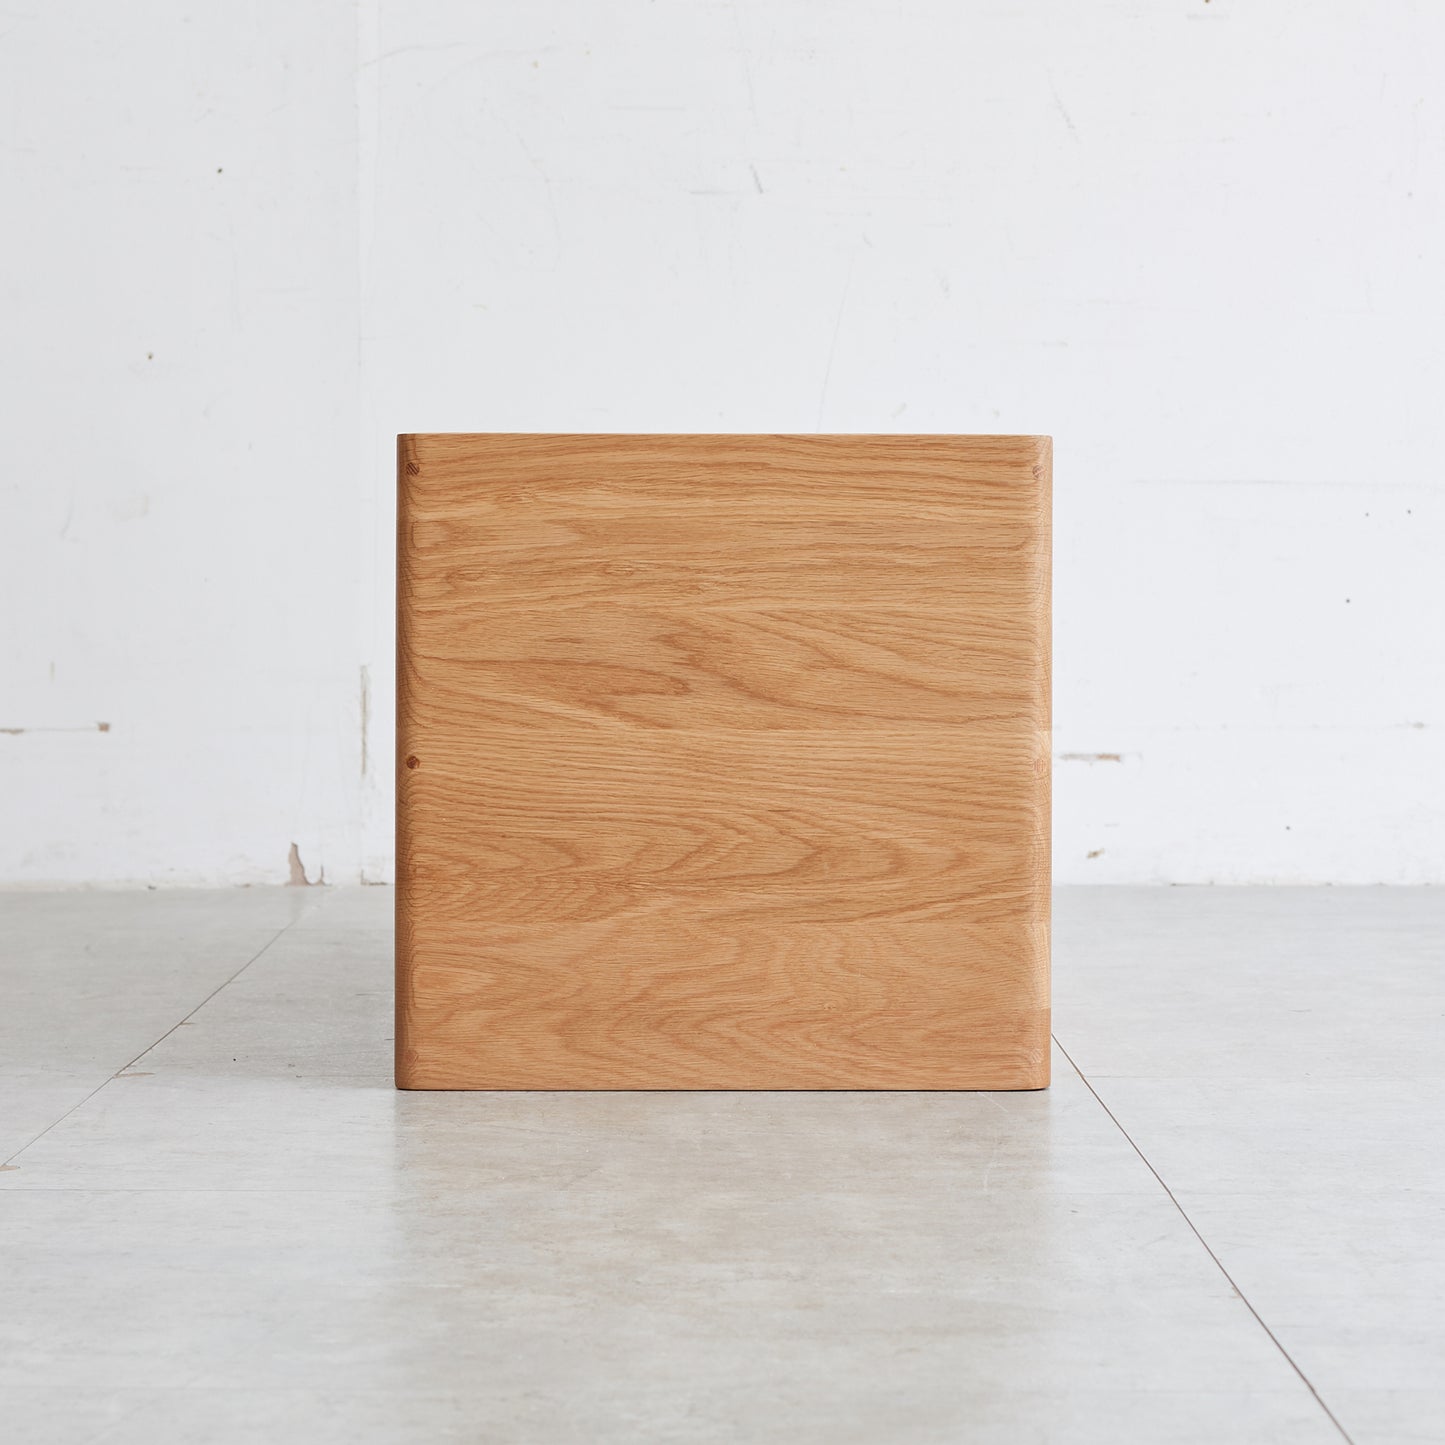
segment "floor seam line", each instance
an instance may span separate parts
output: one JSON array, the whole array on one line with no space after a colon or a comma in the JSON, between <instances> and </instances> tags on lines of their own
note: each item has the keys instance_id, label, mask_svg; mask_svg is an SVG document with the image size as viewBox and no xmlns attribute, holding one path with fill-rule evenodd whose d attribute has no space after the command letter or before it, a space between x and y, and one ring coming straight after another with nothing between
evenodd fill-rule
<instances>
[{"instance_id":1,"label":"floor seam line","mask_svg":"<svg viewBox=\"0 0 1445 1445\"><path fill-rule=\"evenodd\" d=\"M1239 1286L1156 1168L1055 1035L1051 1034L1052 1041L1099 1105L1155 1179L1181 1218L1206 1252L1220 1273L1286 1362L1306 1387L1327 1418L1348 1445L1356 1444L1308 1377Z\"/></svg>"},{"instance_id":2,"label":"floor seam line","mask_svg":"<svg viewBox=\"0 0 1445 1445\"><path fill-rule=\"evenodd\" d=\"M208 994L185 1015L143 1050L109 1076L58 1118L54 1120L1 1163L0 1167L8 1168L30 1148L37 1143L162 1043L257 961L299 920L293 917L274 934L232 974Z\"/></svg>"}]
</instances>

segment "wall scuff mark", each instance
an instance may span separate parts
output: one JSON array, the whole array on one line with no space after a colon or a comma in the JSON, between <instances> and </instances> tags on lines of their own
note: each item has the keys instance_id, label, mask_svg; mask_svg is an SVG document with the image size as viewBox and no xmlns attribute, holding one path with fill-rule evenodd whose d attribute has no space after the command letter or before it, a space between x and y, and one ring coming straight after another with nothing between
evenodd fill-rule
<instances>
[{"instance_id":1,"label":"wall scuff mark","mask_svg":"<svg viewBox=\"0 0 1445 1445\"><path fill-rule=\"evenodd\" d=\"M370 673L368 664L360 664L360 771L363 779L367 776L369 765L369 731L371 700L370 693Z\"/></svg>"},{"instance_id":2,"label":"wall scuff mark","mask_svg":"<svg viewBox=\"0 0 1445 1445\"><path fill-rule=\"evenodd\" d=\"M72 733L96 731L102 733L109 733L112 725L104 720L91 725L64 727L21 727L12 726L0 727L0 735L20 736L29 733Z\"/></svg>"}]
</instances>

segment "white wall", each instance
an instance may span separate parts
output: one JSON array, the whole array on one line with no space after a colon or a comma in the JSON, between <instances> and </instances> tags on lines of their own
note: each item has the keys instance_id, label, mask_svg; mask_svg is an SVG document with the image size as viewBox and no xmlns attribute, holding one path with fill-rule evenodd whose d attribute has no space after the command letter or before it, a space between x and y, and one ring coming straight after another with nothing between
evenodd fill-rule
<instances>
[{"instance_id":1,"label":"white wall","mask_svg":"<svg viewBox=\"0 0 1445 1445\"><path fill-rule=\"evenodd\" d=\"M390 877L391 452L398 429L1049 431L1056 437L1056 855L1059 880L1445 882L1445 478L1440 441L1445 203L1444 6L1173 0L1122 4L637 0L366 0L362 5L114 6L90 2L10 23L0 49L7 201L3 582L7 646L0 738L0 877L22 881L284 881L288 844L334 881ZM362 672L372 694L362 769Z\"/></svg>"}]
</instances>

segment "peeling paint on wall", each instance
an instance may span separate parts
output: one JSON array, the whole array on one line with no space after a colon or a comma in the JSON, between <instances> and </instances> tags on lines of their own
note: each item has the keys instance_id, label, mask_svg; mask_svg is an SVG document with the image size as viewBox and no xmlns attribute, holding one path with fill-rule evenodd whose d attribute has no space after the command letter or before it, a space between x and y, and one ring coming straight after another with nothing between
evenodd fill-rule
<instances>
[{"instance_id":1,"label":"peeling paint on wall","mask_svg":"<svg viewBox=\"0 0 1445 1445\"><path fill-rule=\"evenodd\" d=\"M287 886L304 887L312 886L306 874L299 852L298 844L291 842L288 857L289 878Z\"/></svg>"}]
</instances>

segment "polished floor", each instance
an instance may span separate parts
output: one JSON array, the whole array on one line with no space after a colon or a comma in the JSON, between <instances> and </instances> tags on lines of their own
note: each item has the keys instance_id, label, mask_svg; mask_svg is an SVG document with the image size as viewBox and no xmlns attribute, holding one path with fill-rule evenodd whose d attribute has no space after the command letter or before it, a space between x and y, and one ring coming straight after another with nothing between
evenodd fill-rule
<instances>
[{"instance_id":1,"label":"polished floor","mask_svg":"<svg viewBox=\"0 0 1445 1445\"><path fill-rule=\"evenodd\" d=\"M0 895L0 1397L0 1436L19 1445L158 1445L706 1442L713 1445L981 1445L1269 1442L1405 1445L1445 1441L1445 890L1066 889L1056 900L1055 1087L1039 1094L397 1094L390 1088L390 891L378 888Z\"/></svg>"}]
</instances>

